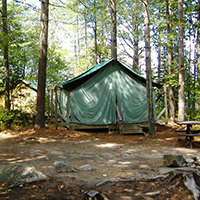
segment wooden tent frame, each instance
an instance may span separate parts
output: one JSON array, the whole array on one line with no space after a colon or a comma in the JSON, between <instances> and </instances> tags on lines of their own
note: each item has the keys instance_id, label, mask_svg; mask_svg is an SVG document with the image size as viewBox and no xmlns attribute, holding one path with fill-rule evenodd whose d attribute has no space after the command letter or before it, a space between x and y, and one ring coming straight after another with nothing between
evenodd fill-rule
<instances>
[{"instance_id":1,"label":"wooden tent frame","mask_svg":"<svg viewBox=\"0 0 200 200\"><path fill-rule=\"evenodd\" d=\"M167 90L167 86L165 83L164 88L164 104L165 106L162 110L158 115L156 118L156 123L158 123L165 122L167 125L168 121L168 103ZM163 115L164 113L165 115L164 119L160 120L159 120Z\"/></svg>"}]
</instances>

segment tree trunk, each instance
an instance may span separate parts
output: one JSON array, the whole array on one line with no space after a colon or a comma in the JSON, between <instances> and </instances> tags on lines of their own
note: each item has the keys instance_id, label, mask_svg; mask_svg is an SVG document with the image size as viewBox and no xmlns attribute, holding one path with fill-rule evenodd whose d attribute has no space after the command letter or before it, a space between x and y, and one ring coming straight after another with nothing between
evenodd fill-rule
<instances>
[{"instance_id":1,"label":"tree trunk","mask_svg":"<svg viewBox=\"0 0 200 200\"><path fill-rule=\"evenodd\" d=\"M134 25L134 31L135 29L134 34L134 53L133 66L133 70L138 73L139 73L139 36L138 23L139 25L138 18L139 15L138 10L138 0L136 0L134 6L135 4L135 21L133 21ZM133 4L133 0L131 3Z\"/></svg>"},{"instance_id":2,"label":"tree trunk","mask_svg":"<svg viewBox=\"0 0 200 200\"><path fill-rule=\"evenodd\" d=\"M85 58L87 61L88 57L88 46L87 39L88 35L87 30L87 20L85 17L85 28L84 26L85 34Z\"/></svg>"},{"instance_id":3,"label":"tree trunk","mask_svg":"<svg viewBox=\"0 0 200 200\"><path fill-rule=\"evenodd\" d=\"M197 53L197 65L196 69L198 76L199 79L200 77L200 73L198 73L200 69L200 35L199 37L200 31L200 0L198 2L198 21L197 25L198 23L197 34L197 51L196 49ZM198 95L198 97L195 107L196 105L196 109L199 110L200 108L200 98ZM199 82L197 81L198 86L199 86Z\"/></svg>"},{"instance_id":4,"label":"tree trunk","mask_svg":"<svg viewBox=\"0 0 200 200\"><path fill-rule=\"evenodd\" d=\"M111 58L116 59L117 59L117 33L116 18L116 0L110 0L111 16Z\"/></svg>"},{"instance_id":5,"label":"tree trunk","mask_svg":"<svg viewBox=\"0 0 200 200\"><path fill-rule=\"evenodd\" d=\"M94 37L95 43L94 41L95 45L94 43L95 47L94 45L95 51L95 64L97 64L97 56L98 58L97 51L97 25L96 18L95 16L94 29Z\"/></svg>"},{"instance_id":6,"label":"tree trunk","mask_svg":"<svg viewBox=\"0 0 200 200\"><path fill-rule=\"evenodd\" d=\"M49 0L43 0L41 4L41 31L40 36L39 55L39 60L38 79L37 98L36 114L35 125L35 129L39 129L45 127L45 94L46 78L46 74L47 56L48 36L48 22L49 4Z\"/></svg>"},{"instance_id":7,"label":"tree trunk","mask_svg":"<svg viewBox=\"0 0 200 200\"><path fill-rule=\"evenodd\" d=\"M75 66L79 71L80 67L80 48L79 33L79 16L77 13L76 18L76 52L77 50L76 55L76 61ZM78 73L79 75L79 72Z\"/></svg>"},{"instance_id":8,"label":"tree trunk","mask_svg":"<svg viewBox=\"0 0 200 200\"><path fill-rule=\"evenodd\" d=\"M196 80L197 74L196 65L196 60L195 62L194 65L194 69L193 84L193 88L195 88L195 89L192 94L192 118L194 119L195 118L196 104L196 94L197 96L196 91L196 85L197 81ZM196 50L194 50L194 55L195 61L196 59L197 59Z\"/></svg>"},{"instance_id":9,"label":"tree trunk","mask_svg":"<svg viewBox=\"0 0 200 200\"><path fill-rule=\"evenodd\" d=\"M3 45L4 51L4 72L5 78L4 82L5 86L5 108L6 110L10 110L10 103L9 80L9 70L8 53L8 39L7 22L7 0L2 0L2 18L3 24L2 28L3 34L4 47Z\"/></svg>"},{"instance_id":10,"label":"tree trunk","mask_svg":"<svg viewBox=\"0 0 200 200\"><path fill-rule=\"evenodd\" d=\"M187 112L188 120L192 120L193 119L192 116L191 104L192 100L191 91L192 87L192 83L193 75L189 73L186 74L187 84L187 89L186 87L187 93L186 91L187 95L185 104L187 105L186 112ZM187 71L190 72L191 72L192 50L192 32L190 28L189 30L189 40L188 38L189 44L189 50L188 55L189 53L188 57L189 55L188 66ZM192 22L191 16L190 14L190 19Z\"/></svg>"},{"instance_id":11,"label":"tree trunk","mask_svg":"<svg viewBox=\"0 0 200 200\"><path fill-rule=\"evenodd\" d=\"M142 1L142 2L144 6L144 17L145 35L145 41L146 67L146 78L147 96L148 114L149 130L149 134L153 137L155 137L155 121L154 112L153 95L152 80L151 61L151 56L150 37L150 19L148 5L148 1Z\"/></svg>"},{"instance_id":12,"label":"tree trunk","mask_svg":"<svg viewBox=\"0 0 200 200\"><path fill-rule=\"evenodd\" d=\"M160 33L161 33L160 29L158 30L159 34L159 38L158 53L158 69L157 67L158 73L158 83L162 82L161 81L161 44L160 46L161 42Z\"/></svg>"},{"instance_id":13,"label":"tree trunk","mask_svg":"<svg viewBox=\"0 0 200 200\"><path fill-rule=\"evenodd\" d=\"M166 1L166 12L167 26L168 42L168 62L167 60L168 66L168 73L169 77L173 74L172 63L173 58L172 53L172 47L173 45L171 37L171 22L170 17L171 13L169 5L169 1L167 0ZM174 122L175 120L175 95L174 88L170 83L168 88L169 104L169 116L171 121Z\"/></svg>"},{"instance_id":14,"label":"tree trunk","mask_svg":"<svg viewBox=\"0 0 200 200\"><path fill-rule=\"evenodd\" d=\"M4 64L4 79L5 97L5 109L7 113L10 109L10 97L9 80L9 69L8 52L8 38L7 21L7 0L2 0L2 21L3 23L2 28L3 36L3 40L4 46L3 44L4 58L3 60ZM5 125L6 128L10 128L10 123L8 120Z\"/></svg>"},{"instance_id":15,"label":"tree trunk","mask_svg":"<svg viewBox=\"0 0 200 200\"><path fill-rule=\"evenodd\" d=\"M179 57L179 94L178 105L179 103L178 110L178 119L179 121L183 121L184 119L184 109L185 103L184 86L184 53L183 38L184 34L183 25L183 4L182 0L178 0L178 10L179 28L179 46L178 50L179 54L178 59Z\"/></svg>"},{"instance_id":16,"label":"tree trunk","mask_svg":"<svg viewBox=\"0 0 200 200\"><path fill-rule=\"evenodd\" d=\"M97 63L97 57L98 57L97 53L98 55L97 50L97 23L96 19L97 21L96 11L94 11L93 14L94 14L93 19L94 17L94 25L93 29L94 33L94 48L95 52L94 56L95 56L94 60L95 62L95 66ZM96 6L96 0L94 0L94 9Z\"/></svg>"},{"instance_id":17,"label":"tree trunk","mask_svg":"<svg viewBox=\"0 0 200 200\"><path fill-rule=\"evenodd\" d=\"M78 73L79 75L80 65L80 48L79 33L79 16L78 5L76 5L75 10L76 14L75 18L76 18L75 35L74 48L74 59L73 74L74 78Z\"/></svg>"}]
</instances>

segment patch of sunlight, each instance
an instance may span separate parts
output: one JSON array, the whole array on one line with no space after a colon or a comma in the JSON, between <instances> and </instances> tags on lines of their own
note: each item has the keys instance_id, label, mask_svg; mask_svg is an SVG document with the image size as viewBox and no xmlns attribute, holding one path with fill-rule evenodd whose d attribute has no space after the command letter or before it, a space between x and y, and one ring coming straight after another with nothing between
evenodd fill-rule
<instances>
[{"instance_id":1,"label":"patch of sunlight","mask_svg":"<svg viewBox=\"0 0 200 200\"><path fill-rule=\"evenodd\" d=\"M109 160L108 163L116 163L116 161L114 160Z\"/></svg>"},{"instance_id":2,"label":"patch of sunlight","mask_svg":"<svg viewBox=\"0 0 200 200\"><path fill-rule=\"evenodd\" d=\"M150 168L149 167L149 165L148 165L143 164L138 166L142 169Z\"/></svg>"},{"instance_id":3,"label":"patch of sunlight","mask_svg":"<svg viewBox=\"0 0 200 200\"><path fill-rule=\"evenodd\" d=\"M151 152L153 152L157 153L159 151L155 150L151 150Z\"/></svg>"},{"instance_id":4,"label":"patch of sunlight","mask_svg":"<svg viewBox=\"0 0 200 200\"><path fill-rule=\"evenodd\" d=\"M10 133L6 131L2 131L1 133L0 131L0 139L4 139L14 137L16 136L14 136Z\"/></svg>"},{"instance_id":5,"label":"patch of sunlight","mask_svg":"<svg viewBox=\"0 0 200 200\"><path fill-rule=\"evenodd\" d=\"M119 164L124 165L128 165L132 164L132 162L126 161L122 162L119 162Z\"/></svg>"},{"instance_id":6,"label":"patch of sunlight","mask_svg":"<svg viewBox=\"0 0 200 200\"><path fill-rule=\"evenodd\" d=\"M129 154L133 153L137 151L136 149L129 149L125 152L128 154Z\"/></svg>"},{"instance_id":7,"label":"patch of sunlight","mask_svg":"<svg viewBox=\"0 0 200 200\"><path fill-rule=\"evenodd\" d=\"M184 153L197 153L198 151L193 149L181 148L175 148L175 149Z\"/></svg>"},{"instance_id":8,"label":"patch of sunlight","mask_svg":"<svg viewBox=\"0 0 200 200\"><path fill-rule=\"evenodd\" d=\"M1 131L0 134L0 139L15 138L21 136L19 135L23 135L27 134L27 131L19 132L14 131L10 130L3 130L5 131ZM33 133L34 132L30 132L30 129L28 133L29 135Z\"/></svg>"},{"instance_id":9,"label":"patch of sunlight","mask_svg":"<svg viewBox=\"0 0 200 200\"><path fill-rule=\"evenodd\" d=\"M35 158L28 158L22 159L19 157L15 159L7 159L7 162L8 160L10 164L21 163L25 162L26 161L31 161L35 160L42 159L46 158L46 156L39 156Z\"/></svg>"},{"instance_id":10,"label":"patch of sunlight","mask_svg":"<svg viewBox=\"0 0 200 200\"><path fill-rule=\"evenodd\" d=\"M26 175L30 173L31 172L33 172L33 168L31 167L26 167L23 173L21 174L25 176Z\"/></svg>"},{"instance_id":11,"label":"patch of sunlight","mask_svg":"<svg viewBox=\"0 0 200 200\"><path fill-rule=\"evenodd\" d=\"M46 168L50 169L53 169L53 166L42 166L42 169L48 169Z\"/></svg>"},{"instance_id":12,"label":"patch of sunlight","mask_svg":"<svg viewBox=\"0 0 200 200\"><path fill-rule=\"evenodd\" d=\"M21 159L21 157L17 157L15 158L10 158L5 160L9 162L15 161L19 159Z\"/></svg>"},{"instance_id":13,"label":"patch of sunlight","mask_svg":"<svg viewBox=\"0 0 200 200\"><path fill-rule=\"evenodd\" d=\"M128 196L121 196L121 199L126 200L132 200L132 197Z\"/></svg>"},{"instance_id":14,"label":"patch of sunlight","mask_svg":"<svg viewBox=\"0 0 200 200\"><path fill-rule=\"evenodd\" d=\"M121 145L114 143L105 143L107 144L102 144L96 145L97 147L104 148L111 148L121 146Z\"/></svg>"},{"instance_id":15,"label":"patch of sunlight","mask_svg":"<svg viewBox=\"0 0 200 200\"><path fill-rule=\"evenodd\" d=\"M164 139L169 141L171 140L174 140L174 138L168 138Z\"/></svg>"},{"instance_id":16,"label":"patch of sunlight","mask_svg":"<svg viewBox=\"0 0 200 200\"><path fill-rule=\"evenodd\" d=\"M57 140L47 138L43 138L41 137L36 140L40 143L54 142Z\"/></svg>"},{"instance_id":17,"label":"patch of sunlight","mask_svg":"<svg viewBox=\"0 0 200 200\"><path fill-rule=\"evenodd\" d=\"M46 155L40 155L42 156L37 156L37 157L30 159L32 158L28 158L22 160L24 161L28 161L35 160L42 159L46 158Z\"/></svg>"},{"instance_id":18,"label":"patch of sunlight","mask_svg":"<svg viewBox=\"0 0 200 200\"><path fill-rule=\"evenodd\" d=\"M124 191L127 192L134 192L134 190L133 189L125 188Z\"/></svg>"}]
</instances>

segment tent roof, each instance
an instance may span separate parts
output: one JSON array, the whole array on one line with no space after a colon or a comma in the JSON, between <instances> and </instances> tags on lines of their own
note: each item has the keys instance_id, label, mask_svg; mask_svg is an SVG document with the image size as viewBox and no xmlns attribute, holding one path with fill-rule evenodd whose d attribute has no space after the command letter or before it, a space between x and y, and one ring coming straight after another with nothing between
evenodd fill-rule
<instances>
[{"instance_id":1,"label":"tent roof","mask_svg":"<svg viewBox=\"0 0 200 200\"><path fill-rule=\"evenodd\" d=\"M61 88L67 89L71 89L76 87L80 85L90 78L91 77L101 69L108 65L108 64L116 62L117 63L124 68L129 71L132 75L145 84L146 84L146 79L142 76L130 69L130 68L123 65L118 61L113 59L95 65L85 72L80 75L61 84L60 85ZM161 85L154 83L153 82L153 86L158 87L158 88L162 87Z\"/></svg>"},{"instance_id":2,"label":"tent roof","mask_svg":"<svg viewBox=\"0 0 200 200\"><path fill-rule=\"evenodd\" d=\"M25 84L27 86L36 91L37 91L37 84L35 84L35 83L30 81L22 80L21 82Z\"/></svg>"},{"instance_id":3,"label":"tent roof","mask_svg":"<svg viewBox=\"0 0 200 200\"><path fill-rule=\"evenodd\" d=\"M37 92L37 84L34 83L34 82L23 80L18 80L14 86L15 87L11 88L11 90L15 88L16 88L17 85L21 83L22 83L31 89ZM1 95L5 93L5 90L4 90L0 92L0 96Z\"/></svg>"}]
</instances>

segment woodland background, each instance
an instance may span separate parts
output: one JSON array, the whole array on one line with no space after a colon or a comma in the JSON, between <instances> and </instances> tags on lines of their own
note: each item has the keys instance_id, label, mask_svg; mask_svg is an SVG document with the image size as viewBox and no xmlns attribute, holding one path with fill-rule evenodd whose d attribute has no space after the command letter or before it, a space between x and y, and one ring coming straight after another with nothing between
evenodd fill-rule
<instances>
[{"instance_id":1,"label":"woodland background","mask_svg":"<svg viewBox=\"0 0 200 200\"><path fill-rule=\"evenodd\" d=\"M200 0L153 0L149 1L137 0L114 0L116 7L116 11L117 59L121 62L140 74L146 76L145 56L144 23L144 5L148 6L149 13L151 50L151 64L153 77L153 81L168 86L168 93L169 115L170 120L174 121L178 115L178 105L180 105L180 88L184 86L185 119L195 120L200 118L199 107L199 97L200 89L199 85L200 55L200 41L199 37L200 25ZM49 5L49 17L47 74L46 87L57 85L84 72L92 66L98 63L111 59L111 28L113 24L111 13L112 0L50 0ZM23 80L32 81L37 83L40 30L41 1L21 0L8 1L7 8L7 16L8 30L7 35L1 30L0 35L0 91L4 91L4 64L3 60L5 41L8 41L9 69L10 88L14 87L18 80ZM160 103L158 110L162 110L164 106L161 94ZM181 59L180 41L183 40L183 54ZM3 27L3 20L1 20L1 27ZM182 36L180 29L183 29ZM0 6L2 9L2 1ZM1 11L2 19L3 15Z\"/></svg>"}]
</instances>

